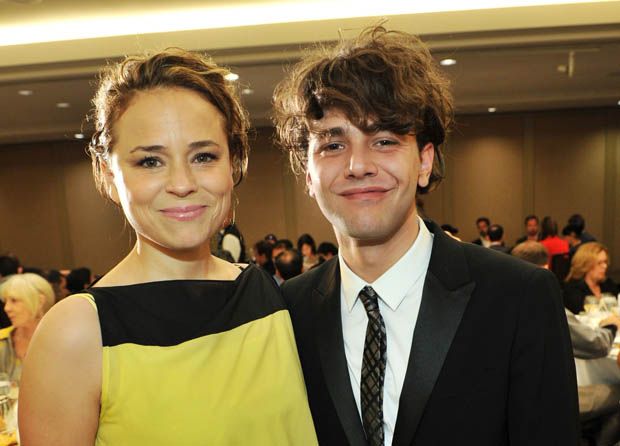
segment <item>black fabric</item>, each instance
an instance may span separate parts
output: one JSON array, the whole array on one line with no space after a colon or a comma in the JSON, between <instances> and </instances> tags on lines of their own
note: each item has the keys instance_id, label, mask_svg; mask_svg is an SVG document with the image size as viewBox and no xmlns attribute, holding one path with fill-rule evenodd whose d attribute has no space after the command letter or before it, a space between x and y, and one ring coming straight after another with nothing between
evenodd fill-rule
<instances>
[{"instance_id":1,"label":"black fabric","mask_svg":"<svg viewBox=\"0 0 620 446\"><path fill-rule=\"evenodd\" d=\"M569 282L565 282L563 291L564 303L565 307L575 314L578 314L584 310L584 302L586 296L595 294L590 289L585 280L581 279L579 280L570 280ZM616 297L619 292L618 285L610 278L608 278L600 284L601 293L609 293Z\"/></svg>"},{"instance_id":2,"label":"black fabric","mask_svg":"<svg viewBox=\"0 0 620 446\"><path fill-rule=\"evenodd\" d=\"M101 327L103 346L112 346L124 343L133 343L141 345L170 346L203 336L227 331L251 321L267 316L285 308L280 292L272 278L255 266L250 266L233 281L201 280L178 280L144 283L124 286L104 287L95 287L85 290L95 298Z\"/></svg>"},{"instance_id":3,"label":"black fabric","mask_svg":"<svg viewBox=\"0 0 620 446\"><path fill-rule=\"evenodd\" d=\"M578 403L574 363L566 319L557 282L552 273L509 256L449 238L433 222L426 222L434 236L433 247L399 406L392 445L438 446L458 444L484 446L576 446L579 435ZM337 257L315 269L284 283L282 290L291 315L311 409L319 441L322 446L367 446L360 416L353 398L343 345L340 305L340 276Z\"/></svg>"}]
</instances>

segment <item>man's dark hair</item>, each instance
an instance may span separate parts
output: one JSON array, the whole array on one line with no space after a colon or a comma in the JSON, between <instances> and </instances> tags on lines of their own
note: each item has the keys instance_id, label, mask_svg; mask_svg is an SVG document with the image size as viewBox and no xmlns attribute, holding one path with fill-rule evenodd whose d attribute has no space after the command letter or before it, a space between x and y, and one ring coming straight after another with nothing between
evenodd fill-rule
<instances>
[{"instance_id":1,"label":"man's dark hair","mask_svg":"<svg viewBox=\"0 0 620 446\"><path fill-rule=\"evenodd\" d=\"M528 225L526 224L531 220L535 220L538 225L539 221L539 220L537 216L533 214L526 216L524 220L524 225Z\"/></svg>"},{"instance_id":2,"label":"man's dark hair","mask_svg":"<svg viewBox=\"0 0 620 446\"><path fill-rule=\"evenodd\" d=\"M4 277L10 275L19 273L20 264L19 260L14 256L9 255L0 256L0 277Z\"/></svg>"},{"instance_id":3,"label":"man's dark hair","mask_svg":"<svg viewBox=\"0 0 620 446\"><path fill-rule=\"evenodd\" d=\"M261 240L257 242L256 242L254 246L254 250L255 254L260 255L266 255L268 260L271 260L272 256L273 245L267 241L265 240Z\"/></svg>"},{"instance_id":4,"label":"man's dark hair","mask_svg":"<svg viewBox=\"0 0 620 446\"><path fill-rule=\"evenodd\" d=\"M323 242L318 246L317 250L317 254L322 255L330 254L336 256L338 253L338 247L332 243L328 242Z\"/></svg>"},{"instance_id":5,"label":"man's dark hair","mask_svg":"<svg viewBox=\"0 0 620 446\"><path fill-rule=\"evenodd\" d=\"M491 242L500 241L502 240L503 235L504 231L502 226L498 224L493 224L489 226L487 234Z\"/></svg>"},{"instance_id":6,"label":"man's dark hair","mask_svg":"<svg viewBox=\"0 0 620 446\"><path fill-rule=\"evenodd\" d=\"M544 245L539 242L530 240L519 244L513 248L511 254L516 257L539 266L545 266L548 262L548 252Z\"/></svg>"},{"instance_id":7,"label":"man's dark hair","mask_svg":"<svg viewBox=\"0 0 620 446\"><path fill-rule=\"evenodd\" d=\"M288 239L279 239L274 246L274 250L275 248L282 249L280 248L291 250L289 249L293 249L293 243Z\"/></svg>"},{"instance_id":8,"label":"man's dark hair","mask_svg":"<svg viewBox=\"0 0 620 446\"><path fill-rule=\"evenodd\" d=\"M301 254L297 249L287 249L278 255L275 260L275 266L281 277L285 280L292 278L301 274L302 273L303 261Z\"/></svg>"},{"instance_id":9,"label":"man's dark hair","mask_svg":"<svg viewBox=\"0 0 620 446\"><path fill-rule=\"evenodd\" d=\"M490 219L486 217L478 217L476 221L476 225L481 222L485 222L487 225L488 227L491 224Z\"/></svg>"},{"instance_id":10,"label":"man's dark hair","mask_svg":"<svg viewBox=\"0 0 620 446\"><path fill-rule=\"evenodd\" d=\"M66 279L67 280L66 287L72 295L73 294L78 293L86 288L90 284L91 280L91 270L85 267L82 267L71 270Z\"/></svg>"},{"instance_id":11,"label":"man's dark hair","mask_svg":"<svg viewBox=\"0 0 620 446\"><path fill-rule=\"evenodd\" d=\"M283 149L288 152L293 171L299 173L304 172L307 166L309 137L312 131L312 122L322 119L328 109L336 109L342 112L353 125L367 133L388 130L400 135L415 135L419 149L432 142L435 148L434 163L428 186L418 189L418 193L426 193L440 183L444 173L444 160L440 147L453 120L452 96L449 90L449 82L431 55L429 49L416 37L407 33L387 30L379 25L364 29L356 39L343 40L330 47L319 47L294 66L287 77L277 86L274 95L274 120L277 136Z\"/></svg>"},{"instance_id":12,"label":"man's dark hair","mask_svg":"<svg viewBox=\"0 0 620 446\"><path fill-rule=\"evenodd\" d=\"M562 230L562 236L566 236L572 235L579 239L581 235L580 227L574 225L568 224Z\"/></svg>"},{"instance_id":13,"label":"man's dark hair","mask_svg":"<svg viewBox=\"0 0 620 446\"><path fill-rule=\"evenodd\" d=\"M574 226L575 227L579 230L578 234L581 235L581 234L585 229L585 220L581 214L574 214L569 217L568 221L568 225Z\"/></svg>"}]
</instances>

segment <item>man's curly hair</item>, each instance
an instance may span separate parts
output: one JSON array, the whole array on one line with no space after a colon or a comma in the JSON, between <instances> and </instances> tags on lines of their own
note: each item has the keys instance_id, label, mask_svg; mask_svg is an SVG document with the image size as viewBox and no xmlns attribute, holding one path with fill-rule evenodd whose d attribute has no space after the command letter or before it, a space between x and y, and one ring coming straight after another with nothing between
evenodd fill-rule
<instances>
[{"instance_id":1,"label":"man's curly hair","mask_svg":"<svg viewBox=\"0 0 620 446\"><path fill-rule=\"evenodd\" d=\"M432 57L426 45L413 35L376 26L363 30L358 37L352 40L344 40L330 47L319 46L293 67L288 75L276 88L273 99L274 107L274 120L278 140L283 149L288 152L292 168L295 173L305 172L308 158L308 145L312 121L320 120L328 109L339 109L357 127L366 132L371 133L381 130L388 130L398 134L413 134L420 149L431 141L435 147L435 160L428 187L418 189L418 193L426 193L440 183L444 173L444 160L440 147L453 120L452 96L449 90L449 83Z\"/></svg>"}]
</instances>

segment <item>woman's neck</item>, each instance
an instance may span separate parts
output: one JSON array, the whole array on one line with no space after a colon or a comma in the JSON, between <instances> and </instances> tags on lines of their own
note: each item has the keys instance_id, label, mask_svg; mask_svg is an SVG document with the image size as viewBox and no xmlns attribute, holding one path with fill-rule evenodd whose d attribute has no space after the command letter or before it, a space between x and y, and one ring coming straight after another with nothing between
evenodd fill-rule
<instances>
[{"instance_id":1,"label":"woman's neck","mask_svg":"<svg viewBox=\"0 0 620 446\"><path fill-rule=\"evenodd\" d=\"M601 293L600 282L596 281L587 275L584 279L584 280L590 290L595 296L599 296Z\"/></svg>"}]
</instances>

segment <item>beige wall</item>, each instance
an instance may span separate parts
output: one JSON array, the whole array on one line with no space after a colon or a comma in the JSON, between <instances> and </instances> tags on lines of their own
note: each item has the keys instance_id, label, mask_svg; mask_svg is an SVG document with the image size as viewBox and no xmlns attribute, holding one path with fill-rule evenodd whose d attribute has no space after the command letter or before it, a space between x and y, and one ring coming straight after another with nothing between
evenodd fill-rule
<instances>
[{"instance_id":1,"label":"beige wall","mask_svg":"<svg viewBox=\"0 0 620 446\"><path fill-rule=\"evenodd\" d=\"M595 110L501 115L461 116L446 149L447 177L440 187L425 198L425 213L439 223L451 223L459 228L463 240L475 238L474 220L481 214L504 226L509 244L521 234L523 217L529 213L554 216L561 229L570 213L579 212L585 216L588 230L611 247L614 266L620 264L620 182L620 110ZM118 211L99 196L92 183L89 160L84 153L83 143L57 142L0 147L0 252L11 251L20 257L24 264L47 268L89 265L98 273L103 273L123 256L131 246L130 233ZM310 232L318 243L324 240L335 241L332 229L322 216L315 202L306 195L303 178L296 179L289 173L286 156L273 147L271 129L261 129L253 142L248 176L236 192L239 202L235 216L249 247L269 232L295 241L302 232Z\"/></svg>"}]
</instances>

